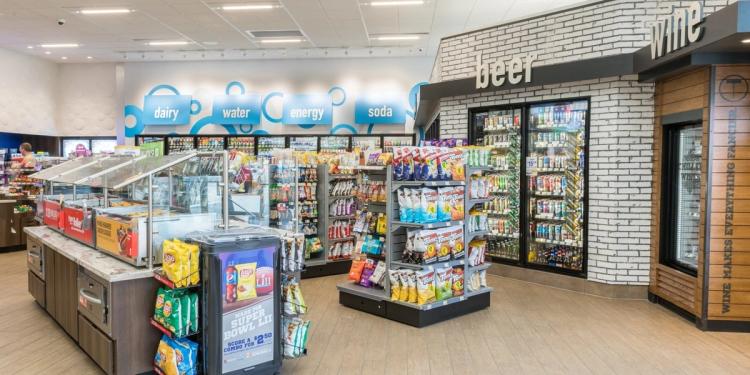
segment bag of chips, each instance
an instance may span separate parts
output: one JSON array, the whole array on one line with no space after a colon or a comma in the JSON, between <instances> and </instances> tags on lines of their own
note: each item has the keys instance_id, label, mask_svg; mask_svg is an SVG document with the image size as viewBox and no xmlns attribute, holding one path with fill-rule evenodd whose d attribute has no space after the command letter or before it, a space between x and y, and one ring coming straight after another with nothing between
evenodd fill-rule
<instances>
[{"instance_id":1,"label":"bag of chips","mask_svg":"<svg viewBox=\"0 0 750 375\"><path fill-rule=\"evenodd\" d=\"M170 339L164 334L159 344L154 359L154 363L165 375L177 375L179 374L176 355L174 348L169 343Z\"/></svg>"},{"instance_id":2,"label":"bag of chips","mask_svg":"<svg viewBox=\"0 0 750 375\"><path fill-rule=\"evenodd\" d=\"M437 205L437 221L440 222L448 221L452 220L452 206L451 199L453 194L454 188L452 187L446 187L442 188L438 188Z\"/></svg>"},{"instance_id":3,"label":"bag of chips","mask_svg":"<svg viewBox=\"0 0 750 375\"><path fill-rule=\"evenodd\" d=\"M408 272L404 270L400 270L398 274L399 278L399 283L400 287L399 292L399 301L408 302L409 298L409 291L410 293L409 284L410 284Z\"/></svg>"},{"instance_id":4,"label":"bag of chips","mask_svg":"<svg viewBox=\"0 0 750 375\"><path fill-rule=\"evenodd\" d=\"M237 283L237 300L239 301L252 299L257 297L256 286L256 269L257 263L255 262L238 264L235 267L237 271L238 278Z\"/></svg>"},{"instance_id":5,"label":"bag of chips","mask_svg":"<svg viewBox=\"0 0 750 375\"><path fill-rule=\"evenodd\" d=\"M389 270L388 273L390 283L391 293L391 301L398 301L400 298L400 279L398 270Z\"/></svg>"},{"instance_id":6,"label":"bag of chips","mask_svg":"<svg viewBox=\"0 0 750 375\"><path fill-rule=\"evenodd\" d=\"M189 304L190 314L190 329L192 333L198 332L199 329L198 324L199 305L197 293L192 293L189 295L190 301L190 306Z\"/></svg>"},{"instance_id":7,"label":"bag of chips","mask_svg":"<svg viewBox=\"0 0 750 375\"><path fill-rule=\"evenodd\" d=\"M158 322L163 325L165 324L164 313L163 311L165 302L167 298L168 293L171 297L172 290L160 287L157 292L157 295L155 303L154 314L154 319Z\"/></svg>"},{"instance_id":8,"label":"bag of chips","mask_svg":"<svg viewBox=\"0 0 750 375\"><path fill-rule=\"evenodd\" d=\"M421 305L429 303L435 302L435 271L430 269L426 270L423 270L415 272L416 278L417 300L417 304Z\"/></svg>"},{"instance_id":9,"label":"bag of chips","mask_svg":"<svg viewBox=\"0 0 750 375\"><path fill-rule=\"evenodd\" d=\"M438 239L437 232L433 230L420 230L415 236L415 251L421 254L423 264L430 264L436 262L438 253L437 246Z\"/></svg>"},{"instance_id":10,"label":"bag of chips","mask_svg":"<svg viewBox=\"0 0 750 375\"><path fill-rule=\"evenodd\" d=\"M188 249L190 256L190 285L198 285L200 282L200 252L198 244L186 244L185 245Z\"/></svg>"},{"instance_id":11,"label":"bag of chips","mask_svg":"<svg viewBox=\"0 0 750 375\"><path fill-rule=\"evenodd\" d=\"M451 241L454 227L437 229L436 233L437 239L436 243L437 253L437 261L440 262L450 260L452 251L452 243Z\"/></svg>"},{"instance_id":12,"label":"bag of chips","mask_svg":"<svg viewBox=\"0 0 750 375\"><path fill-rule=\"evenodd\" d=\"M464 242L464 232L463 227L459 226L454 226L456 227L451 227L450 234L451 251L453 259L459 259L465 255Z\"/></svg>"},{"instance_id":13,"label":"bag of chips","mask_svg":"<svg viewBox=\"0 0 750 375\"><path fill-rule=\"evenodd\" d=\"M435 290L436 298L438 301L447 299L453 296L452 289L453 282L452 277L452 267L444 267L435 270Z\"/></svg>"},{"instance_id":14,"label":"bag of chips","mask_svg":"<svg viewBox=\"0 0 750 375\"><path fill-rule=\"evenodd\" d=\"M365 261L363 260L358 259L354 259L348 275L348 279L355 282L359 282L360 279L365 265Z\"/></svg>"},{"instance_id":15,"label":"bag of chips","mask_svg":"<svg viewBox=\"0 0 750 375\"><path fill-rule=\"evenodd\" d=\"M170 240L165 240L162 245L162 268L168 279L174 283L176 287L184 287L188 286L189 277L189 251L174 241Z\"/></svg>"},{"instance_id":16,"label":"bag of chips","mask_svg":"<svg viewBox=\"0 0 750 375\"><path fill-rule=\"evenodd\" d=\"M465 203L464 190L464 186L453 187L448 196L447 205L448 203L450 210L450 220L456 221L460 220L464 220L465 211L464 210Z\"/></svg>"},{"instance_id":17,"label":"bag of chips","mask_svg":"<svg viewBox=\"0 0 750 375\"><path fill-rule=\"evenodd\" d=\"M452 292L453 296L460 296L464 294L464 269L461 267L455 267L452 271Z\"/></svg>"},{"instance_id":18,"label":"bag of chips","mask_svg":"<svg viewBox=\"0 0 750 375\"><path fill-rule=\"evenodd\" d=\"M438 192L436 189L426 188L421 188L420 207L420 213L422 214L418 222L423 223L433 223L438 221L437 210Z\"/></svg>"},{"instance_id":19,"label":"bag of chips","mask_svg":"<svg viewBox=\"0 0 750 375\"><path fill-rule=\"evenodd\" d=\"M408 278L408 302L413 303L417 303L418 298L417 287L417 279L415 271L409 270L407 274Z\"/></svg>"},{"instance_id":20,"label":"bag of chips","mask_svg":"<svg viewBox=\"0 0 750 375\"><path fill-rule=\"evenodd\" d=\"M365 262L365 266L363 270L359 284L364 287L372 287L372 283L370 280L370 278L373 274L375 270L375 265L371 259L369 259Z\"/></svg>"},{"instance_id":21,"label":"bag of chips","mask_svg":"<svg viewBox=\"0 0 750 375\"><path fill-rule=\"evenodd\" d=\"M189 295L185 294L180 297L180 301L181 311L182 316L181 319L183 323L182 331L178 333L176 332L179 336L184 336L188 334L192 330L191 326L192 318L192 313L191 300Z\"/></svg>"},{"instance_id":22,"label":"bag of chips","mask_svg":"<svg viewBox=\"0 0 750 375\"><path fill-rule=\"evenodd\" d=\"M168 296L165 300L163 309L164 321L164 326L177 335L183 335L186 323L183 321L184 315L182 309L182 305L181 296L173 294L172 296Z\"/></svg>"}]
</instances>

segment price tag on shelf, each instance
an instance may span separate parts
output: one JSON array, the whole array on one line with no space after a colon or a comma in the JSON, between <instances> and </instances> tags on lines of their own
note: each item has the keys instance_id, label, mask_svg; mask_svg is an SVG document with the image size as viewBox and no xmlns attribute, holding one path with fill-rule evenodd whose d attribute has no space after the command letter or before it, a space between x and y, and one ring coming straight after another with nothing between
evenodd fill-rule
<instances>
[{"instance_id":1,"label":"price tag on shelf","mask_svg":"<svg viewBox=\"0 0 750 375\"><path fill-rule=\"evenodd\" d=\"M537 166L537 159L538 158L530 156L526 158L526 174L530 176L536 174Z\"/></svg>"}]
</instances>

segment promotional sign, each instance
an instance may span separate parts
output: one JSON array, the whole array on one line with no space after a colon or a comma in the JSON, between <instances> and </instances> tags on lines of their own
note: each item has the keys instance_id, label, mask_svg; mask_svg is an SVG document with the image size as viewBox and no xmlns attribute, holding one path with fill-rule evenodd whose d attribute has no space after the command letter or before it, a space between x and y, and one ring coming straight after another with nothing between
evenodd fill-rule
<instances>
[{"instance_id":1,"label":"promotional sign","mask_svg":"<svg viewBox=\"0 0 750 375\"><path fill-rule=\"evenodd\" d=\"M330 125L332 122L332 103L329 95L290 95L284 97L282 123L294 125L312 125L316 124Z\"/></svg>"},{"instance_id":2,"label":"promotional sign","mask_svg":"<svg viewBox=\"0 0 750 375\"><path fill-rule=\"evenodd\" d=\"M124 222L104 216L98 215L96 219L96 248L107 251L113 254L124 256L133 259L137 258L138 254L138 235L133 231L132 226L129 222Z\"/></svg>"},{"instance_id":3,"label":"promotional sign","mask_svg":"<svg viewBox=\"0 0 750 375\"><path fill-rule=\"evenodd\" d=\"M363 99L358 99L355 103L355 124L404 124L406 120L406 114L404 106L398 99L372 100Z\"/></svg>"},{"instance_id":4,"label":"promotional sign","mask_svg":"<svg viewBox=\"0 0 750 375\"><path fill-rule=\"evenodd\" d=\"M221 262L222 288L223 301L222 306L222 374L245 369L264 363L273 361L276 338L274 334L275 326L274 293L274 246L255 250L219 253Z\"/></svg>"},{"instance_id":5,"label":"promotional sign","mask_svg":"<svg viewBox=\"0 0 750 375\"><path fill-rule=\"evenodd\" d=\"M44 210L43 218L44 224L52 228L56 228L60 229L64 226L61 225L62 213L62 206L58 201L45 200L43 204Z\"/></svg>"},{"instance_id":6,"label":"promotional sign","mask_svg":"<svg viewBox=\"0 0 750 375\"><path fill-rule=\"evenodd\" d=\"M64 232L69 236L85 243L93 244L92 215L90 211L86 212L82 209L70 207L65 207L63 210L64 216L63 214Z\"/></svg>"},{"instance_id":7,"label":"promotional sign","mask_svg":"<svg viewBox=\"0 0 750 375\"><path fill-rule=\"evenodd\" d=\"M212 114L217 123L228 125L256 125L261 123L261 96L257 94L251 94L247 95L222 95L214 97Z\"/></svg>"},{"instance_id":8,"label":"promotional sign","mask_svg":"<svg viewBox=\"0 0 750 375\"><path fill-rule=\"evenodd\" d=\"M144 97L143 118L144 125L182 125L189 124L190 120L191 105L192 97L189 95L149 95Z\"/></svg>"}]
</instances>

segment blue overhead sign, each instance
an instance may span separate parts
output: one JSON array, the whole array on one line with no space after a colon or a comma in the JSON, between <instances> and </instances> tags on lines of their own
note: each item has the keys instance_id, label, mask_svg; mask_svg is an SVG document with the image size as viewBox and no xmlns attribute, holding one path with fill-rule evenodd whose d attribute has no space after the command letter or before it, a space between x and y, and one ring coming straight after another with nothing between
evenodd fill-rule
<instances>
[{"instance_id":1,"label":"blue overhead sign","mask_svg":"<svg viewBox=\"0 0 750 375\"><path fill-rule=\"evenodd\" d=\"M303 125L311 125L315 124L330 125L332 122L332 103L329 95L289 95L284 98L282 124Z\"/></svg>"},{"instance_id":2,"label":"blue overhead sign","mask_svg":"<svg viewBox=\"0 0 750 375\"><path fill-rule=\"evenodd\" d=\"M213 103L212 116L217 123L227 125L256 125L261 123L261 96L257 94L249 94L247 95L224 95L216 96Z\"/></svg>"},{"instance_id":3,"label":"blue overhead sign","mask_svg":"<svg viewBox=\"0 0 750 375\"><path fill-rule=\"evenodd\" d=\"M406 114L404 105L397 99L385 99L381 100L363 99L358 99L355 103L355 124L404 124L406 120Z\"/></svg>"},{"instance_id":4,"label":"blue overhead sign","mask_svg":"<svg viewBox=\"0 0 750 375\"><path fill-rule=\"evenodd\" d=\"M144 97L143 118L144 125L182 125L189 124L190 120L191 104L192 97L189 95L148 95Z\"/></svg>"}]
</instances>

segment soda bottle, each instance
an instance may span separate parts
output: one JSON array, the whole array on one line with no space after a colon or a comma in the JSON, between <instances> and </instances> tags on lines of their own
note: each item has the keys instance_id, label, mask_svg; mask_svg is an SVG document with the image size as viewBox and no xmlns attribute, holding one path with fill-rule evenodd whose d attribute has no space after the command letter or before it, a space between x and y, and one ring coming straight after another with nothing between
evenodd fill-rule
<instances>
[{"instance_id":1,"label":"soda bottle","mask_svg":"<svg viewBox=\"0 0 750 375\"><path fill-rule=\"evenodd\" d=\"M225 271L225 282L226 286L225 295L225 299L227 303L231 303L236 302L237 298L237 292L238 276L236 268L234 266L234 262L230 262L227 267Z\"/></svg>"}]
</instances>

